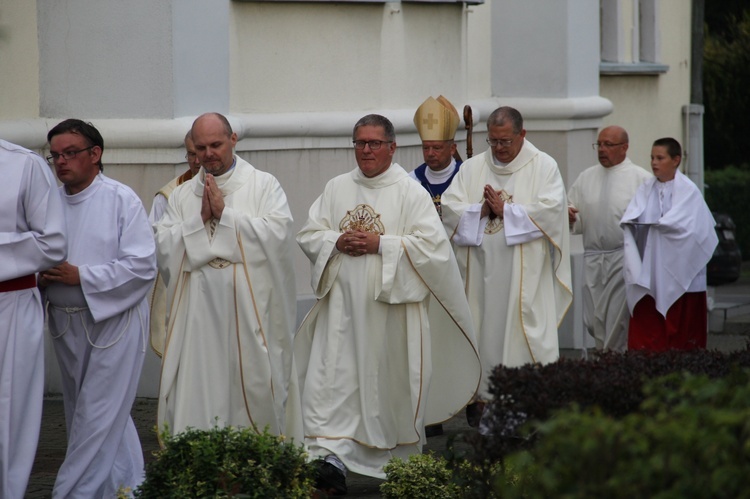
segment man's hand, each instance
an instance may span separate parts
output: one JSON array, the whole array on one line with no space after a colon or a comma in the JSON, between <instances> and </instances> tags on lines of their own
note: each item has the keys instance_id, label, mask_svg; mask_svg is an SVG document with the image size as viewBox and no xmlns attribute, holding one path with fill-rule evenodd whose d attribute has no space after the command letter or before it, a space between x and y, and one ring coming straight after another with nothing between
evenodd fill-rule
<instances>
[{"instance_id":1,"label":"man's hand","mask_svg":"<svg viewBox=\"0 0 750 499\"><path fill-rule=\"evenodd\" d=\"M206 174L201 209L201 216L204 223L211 218L214 218L220 220L225 206L222 193L216 184L214 177L210 174Z\"/></svg>"},{"instance_id":2,"label":"man's hand","mask_svg":"<svg viewBox=\"0 0 750 499\"><path fill-rule=\"evenodd\" d=\"M352 256L360 256L366 254L377 254L379 249L380 239L379 234L369 232L355 231L346 231L337 239L336 247L340 252Z\"/></svg>"},{"instance_id":3,"label":"man's hand","mask_svg":"<svg viewBox=\"0 0 750 499\"><path fill-rule=\"evenodd\" d=\"M572 206L569 206L568 208L569 224L572 225L574 224L577 218L577 214L579 210Z\"/></svg>"},{"instance_id":4,"label":"man's hand","mask_svg":"<svg viewBox=\"0 0 750 499\"><path fill-rule=\"evenodd\" d=\"M504 202L500 195L500 191L496 191L490 184L484 186L484 195L485 201L482 207L481 213L481 217L494 215L502 219L503 217Z\"/></svg>"},{"instance_id":5,"label":"man's hand","mask_svg":"<svg viewBox=\"0 0 750 499\"><path fill-rule=\"evenodd\" d=\"M54 282L62 283L67 285L76 286L81 284L79 270L77 266L72 265L67 262L65 262L39 274L41 275L40 285L44 287Z\"/></svg>"}]
</instances>

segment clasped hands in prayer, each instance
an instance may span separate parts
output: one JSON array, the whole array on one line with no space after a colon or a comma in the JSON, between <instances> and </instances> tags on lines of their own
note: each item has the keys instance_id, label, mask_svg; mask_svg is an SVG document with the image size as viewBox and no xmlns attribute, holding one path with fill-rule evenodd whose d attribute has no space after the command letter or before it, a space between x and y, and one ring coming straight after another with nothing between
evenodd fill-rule
<instances>
[{"instance_id":1,"label":"clasped hands in prayer","mask_svg":"<svg viewBox=\"0 0 750 499\"><path fill-rule=\"evenodd\" d=\"M377 254L379 249L380 240L380 235L375 233L360 231L354 231L348 230L339 237L336 244L336 248L342 253L352 256L360 256L366 254Z\"/></svg>"},{"instance_id":2,"label":"clasped hands in prayer","mask_svg":"<svg viewBox=\"0 0 750 499\"><path fill-rule=\"evenodd\" d=\"M220 221L225 205L223 196L217 185L213 175L207 173L205 176L205 183L203 193L201 211L201 215L204 225L209 219L214 218Z\"/></svg>"},{"instance_id":3,"label":"clasped hands in prayer","mask_svg":"<svg viewBox=\"0 0 750 499\"><path fill-rule=\"evenodd\" d=\"M503 218L503 211L505 203L500 195L502 191L496 191L491 185L487 184L484 188L484 201L482 205L480 218L483 218L489 216L494 219L495 217Z\"/></svg>"}]
</instances>

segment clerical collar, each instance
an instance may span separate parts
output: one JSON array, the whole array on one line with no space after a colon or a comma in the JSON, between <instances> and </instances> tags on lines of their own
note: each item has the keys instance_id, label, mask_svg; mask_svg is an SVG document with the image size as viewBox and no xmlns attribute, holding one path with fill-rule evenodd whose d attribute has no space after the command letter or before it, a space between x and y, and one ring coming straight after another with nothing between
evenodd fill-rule
<instances>
[{"instance_id":1,"label":"clerical collar","mask_svg":"<svg viewBox=\"0 0 750 499\"><path fill-rule=\"evenodd\" d=\"M501 162L493 155L495 154L490 154L493 163L496 167L501 168L505 168L511 163L507 163Z\"/></svg>"},{"instance_id":2,"label":"clerical collar","mask_svg":"<svg viewBox=\"0 0 750 499\"><path fill-rule=\"evenodd\" d=\"M231 166L225 172L220 175L218 175L220 177L221 176L226 175L224 174L231 172L235 167L237 162L235 156L233 156L233 162ZM217 175L214 175L216 177Z\"/></svg>"},{"instance_id":3,"label":"clerical collar","mask_svg":"<svg viewBox=\"0 0 750 499\"><path fill-rule=\"evenodd\" d=\"M448 181L456 168L456 162L454 158L452 158L450 164L442 170L438 171L433 171L428 165L425 171L425 176L427 180L430 184L436 185L444 183Z\"/></svg>"}]
</instances>

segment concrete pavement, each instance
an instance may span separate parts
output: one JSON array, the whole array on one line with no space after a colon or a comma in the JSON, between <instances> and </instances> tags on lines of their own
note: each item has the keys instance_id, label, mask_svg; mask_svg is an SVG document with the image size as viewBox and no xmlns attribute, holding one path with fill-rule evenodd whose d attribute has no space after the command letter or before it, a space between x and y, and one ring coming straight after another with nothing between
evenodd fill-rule
<instances>
[{"instance_id":1,"label":"concrete pavement","mask_svg":"<svg viewBox=\"0 0 750 499\"><path fill-rule=\"evenodd\" d=\"M717 287L709 292L714 304L722 304L726 309L716 308L709 314L709 327L708 348L727 352L745 348L750 335L750 276L738 282ZM60 396L50 396L45 399L42 425L39 445L26 496L27 499L49 498L57 471L65 456L66 442L66 433L62 400ZM140 436L146 462L153 459L152 453L158 449L156 434L156 399L138 398L133 406L132 415ZM448 439L466 431L474 431L468 426L462 412L444 425L445 431L444 435L428 439L426 450L441 451L445 449ZM348 477L349 497L366 498L379 498L379 480L353 474ZM572 357L580 357L582 352L574 350L564 350L561 355Z\"/></svg>"}]
</instances>

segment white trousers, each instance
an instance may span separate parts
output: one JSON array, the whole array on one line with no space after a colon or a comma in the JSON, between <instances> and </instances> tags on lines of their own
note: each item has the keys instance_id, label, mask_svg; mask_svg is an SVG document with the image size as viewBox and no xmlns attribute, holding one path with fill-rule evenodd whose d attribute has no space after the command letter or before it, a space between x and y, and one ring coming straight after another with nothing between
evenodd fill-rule
<instances>
[{"instance_id":1,"label":"white trousers","mask_svg":"<svg viewBox=\"0 0 750 499\"><path fill-rule=\"evenodd\" d=\"M88 310L68 311L49 307L49 324L58 361L60 365L68 440L67 452L54 486L52 497L69 499L76 498L86 499L115 497L119 488L135 488L142 482L144 461L139 438L130 415L144 359L144 333L148 327L148 308L144 299L135 309L96 324Z\"/></svg>"},{"instance_id":2,"label":"white trousers","mask_svg":"<svg viewBox=\"0 0 750 499\"><path fill-rule=\"evenodd\" d=\"M0 292L0 497L4 499L19 499L24 497L34 460L38 442L42 415L44 380L43 313L39 294L36 288L16 291Z\"/></svg>"}]
</instances>

